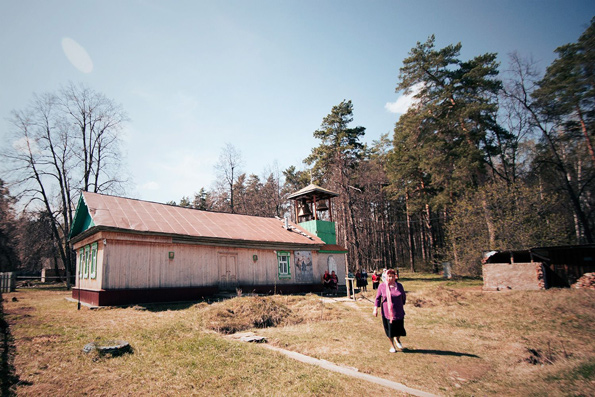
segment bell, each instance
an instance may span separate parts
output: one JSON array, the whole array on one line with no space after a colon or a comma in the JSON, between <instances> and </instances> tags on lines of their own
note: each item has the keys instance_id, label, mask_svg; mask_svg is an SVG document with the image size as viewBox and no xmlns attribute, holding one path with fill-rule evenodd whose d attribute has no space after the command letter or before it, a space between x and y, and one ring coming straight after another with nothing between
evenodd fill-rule
<instances>
[{"instance_id":1,"label":"bell","mask_svg":"<svg viewBox=\"0 0 595 397\"><path fill-rule=\"evenodd\" d=\"M327 211L329 209L326 203L327 202L323 200L318 202L317 203L317 211Z\"/></svg>"},{"instance_id":2,"label":"bell","mask_svg":"<svg viewBox=\"0 0 595 397\"><path fill-rule=\"evenodd\" d=\"M312 214L310 208L307 203L303 202L302 202L299 209L298 216L298 217L302 217L311 216Z\"/></svg>"}]
</instances>

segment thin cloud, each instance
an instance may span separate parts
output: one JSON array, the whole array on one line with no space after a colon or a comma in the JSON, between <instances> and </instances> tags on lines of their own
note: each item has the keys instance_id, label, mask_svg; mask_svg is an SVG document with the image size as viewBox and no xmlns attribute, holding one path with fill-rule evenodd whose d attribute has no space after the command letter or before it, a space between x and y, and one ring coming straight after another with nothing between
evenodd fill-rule
<instances>
[{"instance_id":1,"label":"thin cloud","mask_svg":"<svg viewBox=\"0 0 595 397\"><path fill-rule=\"evenodd\" d=\"M156 182L155 181L151 181L147 183L146 183L141 186L141 190L146 190L155 191L160 189L160 185Z\"/></svg>"},{"instance_id":2,"label":"thin cloud","mask_svg":"<svg viewBox=\"0 0 595 397\"><path fill-rule=\"evenodd\" d=\"M385 104L385 109L392 113L398 114L402 114L406 113L409 108L419 100L414 97L419 93L423 83L418 83L412 87L411 92L406 95L402 95L394 102L389 102Z\"/></svg>"}]
</instances>

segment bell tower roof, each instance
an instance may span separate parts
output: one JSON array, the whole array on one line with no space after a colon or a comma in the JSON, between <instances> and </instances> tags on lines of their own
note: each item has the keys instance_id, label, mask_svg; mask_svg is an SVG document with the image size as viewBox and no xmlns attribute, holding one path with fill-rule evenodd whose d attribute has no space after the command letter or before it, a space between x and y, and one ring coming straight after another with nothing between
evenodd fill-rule
<instances>
[{"instance_id":1,"label":"bell tower roof","mask_svg":"<svg viewBox=\"0 0 595 397\"><path fill-rule=\"evenodd\" d=\"M311 201L315 196L317 200L326 200L326 199L339 196L339 194L329 190L323 188L313 184L311 184L288 196L288 199L293 199L295 200L303 198Z\"/></svg>"}]
</instances>

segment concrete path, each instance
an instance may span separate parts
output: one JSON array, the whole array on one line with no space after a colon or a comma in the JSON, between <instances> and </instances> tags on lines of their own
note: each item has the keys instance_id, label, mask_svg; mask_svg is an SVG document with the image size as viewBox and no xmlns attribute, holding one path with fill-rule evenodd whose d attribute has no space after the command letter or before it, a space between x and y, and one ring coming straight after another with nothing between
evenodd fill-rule
<instances>
[{"instance_id":1,"label":"concrete path","mask_svg":"<svg viewBox=\"0 0 595 397\"><path fill-rule=\"evenodd\" d=\"M311 365L315 365L325 369L331 371L371 382L402 392L407 393L411 395L423 397L437 397L436 395L426 392L408 387L400 383L375 376L359 372L357 368L338 365L328 361L311 357L303 354L273 346L266 343L266 338L255 335L253 332L244 332L226 336L229 339L247 342L256 342L261 346L280 353L291 358Z\"/></svg>"},{"instance_id":2,"label":"concrete path","mask_svg":"<svg viewBox=\"0 0 595 397\"><path fill-rule=\"evenodd\" d=\"M420 390L408 387L400 383L375 376L359 372L357 368L338 365L328 361L311 357L306 355L266 344L266 338L258 337L252 332L247 332L243 333L239 333L228 336L228 338L248 342L264 342L259 345L282 354L295 360L309 364L318 366L327 370L375 383L388 388L415 396L424 397L439 397L436 395ZM362 308L351 299L344 297L323 297L324 303L336 303L341 302L359 310L367 310L368 308ZM373 304L374 303L365 297L364 299Z\"/></svg>"},{"instance_id":3,"label":"concrete path","mask_svg":"<svg viewBox=\"0 0 595 397\"><path fill-rule=\"evenodd\" d=\"M436 397L436 395L426 392L408 387L402 384L360 372L355 368L351 368L344 366L340 366L325 360L318 359L295 352L283 349L263 343L262 346L274 351L281 353L291 358L308 364L315 365L325 369L378 384L389 388L416 396L425 397Z\"/></svg>"}]
</instances>

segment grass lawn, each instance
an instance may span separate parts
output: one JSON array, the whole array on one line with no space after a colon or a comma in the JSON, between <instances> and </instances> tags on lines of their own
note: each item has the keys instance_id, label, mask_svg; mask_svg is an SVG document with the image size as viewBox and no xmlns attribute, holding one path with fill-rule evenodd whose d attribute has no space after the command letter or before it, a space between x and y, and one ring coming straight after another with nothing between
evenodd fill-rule
<instances>
[{"instance_id":1,"label":"grass lawn","mask_svg":"<svg viewBox=\"0 0 595 397\"><path fill-rule=\"evenodd\" d=\"M246 395L367 395L379 393L395 395L394 390L304 364L259 346L232 340L226 334L239 330L249 330L267 338L270 344L342 365L439 395L595 395L595 290L559 289L532 291L482 292L480 280L445 280L436 275L402 273L400 281L408 292L405 324L408 336L403 338L404 350L392 355L380 319L372 316L374 290L358 294L356 302L310 295L303 296L239 297L217 303L192 303L92 310L83 307L79 312L76 304L65 300L69 292L59 289L22 289L3 295L3 319L9 327L5 345L9 347L8 355L3 355L2 384L4 393L15 383L10 391L19 395ZM133 353L114 357L82 352L88 342L125 340L133 347Z\"/></svg>"}]
</instances>

